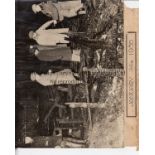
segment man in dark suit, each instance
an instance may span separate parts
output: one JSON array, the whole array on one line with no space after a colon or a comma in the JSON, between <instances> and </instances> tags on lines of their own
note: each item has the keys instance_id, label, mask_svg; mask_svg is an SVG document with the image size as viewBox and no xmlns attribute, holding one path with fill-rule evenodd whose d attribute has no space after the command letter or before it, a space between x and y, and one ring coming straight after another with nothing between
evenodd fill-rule
<instances>
[{"instance_id":1,"label":"man in dark suit","mask_svg":"<svg viewBox=\"0 0 155 155\"><path fill-rule=\"evenodd\" d=\"M75 49L71 50L68 46L64 44L65 45L49 46L34 45L30 45L30 52L34 54L39 60L44 61L51 61L49 62L60 60L65 61L69 61L80 62L80 51L81 51L80 49L76 49L75 51Z\"/></svg>"}]
</instances>

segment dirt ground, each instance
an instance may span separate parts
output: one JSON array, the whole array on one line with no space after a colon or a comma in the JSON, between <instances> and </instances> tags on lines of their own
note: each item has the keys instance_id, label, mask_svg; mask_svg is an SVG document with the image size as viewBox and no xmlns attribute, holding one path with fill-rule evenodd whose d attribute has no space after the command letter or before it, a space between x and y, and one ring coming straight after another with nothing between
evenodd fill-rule
<instances>
[{"instance_id":1,"label":"dirt ground","mask_svg":"<svg viewBox=\"0 0 155 155\"><path fill-rule=\"evenodd\" d=\"M82 46L84 51L82 54L82 58L84 57L85 61L82 65L89 68L97 66L97 57L96 50L100 49L100 53L101 59L99 63L101 67L106 68L113 68L111 69L119 68L123 69L123 8L122 3L118 0L117 1L111 0L96 0L96 9L89 12L87 16L84 17L84 19L80 20L80 25L83 25L83 27L79 27L78 32L85 29L86 33L85 41ZM89 130L88 135L89 147L92 148L115 147L119 147L123 146L123 85L123 77L115 76L108 76L110 75L103 76L99 74L89 78L90 97L93 101L106 104L104 109L97 109L92 112L93 125L92 129ZM95 86L97 87L96 92L93 92L93 87ZM88 41L87 37L94 41ZM104 46L109 45L108 48ZM87 41L89 42L87 46Z\"/></svg>"},{"instance_id":2,"label":"dirt ground","mask_svg":"<svg viewBox=\"0 0 155 155\"><path fill-rule=\"evenodd\" d=\"M121 78L115 77L114 76L112 84L109 88L108 95L107 93L106 101L102 95L101 95L99 99L100 103L104 103L105 104L105 108L103 109L96 109L95 113L93 115L94 122L92 130L89 131L89 143L90 141L89 147L94 148L113 147L119 147L123 146L123 101L123 90L122 92L123 85L123 81Z\"/></svg>"}]
</instances>

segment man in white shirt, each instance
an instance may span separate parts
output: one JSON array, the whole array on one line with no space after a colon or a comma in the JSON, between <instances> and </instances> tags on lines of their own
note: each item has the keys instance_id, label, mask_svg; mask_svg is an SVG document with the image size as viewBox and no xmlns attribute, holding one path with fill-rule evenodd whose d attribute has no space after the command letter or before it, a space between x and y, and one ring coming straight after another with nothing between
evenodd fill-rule
<instances>
[{"instance_id":1,"label":"man in white shirt","mask_svg":"<svg viewBox=\"0 0 155 155\"><path fill-rule=\"evenodd\" d=\"M77 79L73 76L78 76L77 73L73 73L70 69L64 69L64 70L57 72L53 73L50 71L46 74L40 74L40 75L34 72L35 73L31 73L30 77L31 81L35 81L44 86L60 85L68 84L71 85L81 84L83 82L79 80L75 80Z\"/></svg>"},{"instance_id":2,"label":"man in white shirt","mask_svg":"<svg viewBox=\"0 0 155 155\"><path fill-rule=\"evenodd\" d=\"M67 33L69 32L69 28L52 29L47 29L52 23L55 24L55 20L51 20L42 25L39 29L34 32L35 31L30 31L29 34L29 38L35 40L39 45L48 46L53 46L59 44L57 43L68 44L69 42L69 41L65 39L69 37L68 36Z\"/></svg>"}]
</instances>

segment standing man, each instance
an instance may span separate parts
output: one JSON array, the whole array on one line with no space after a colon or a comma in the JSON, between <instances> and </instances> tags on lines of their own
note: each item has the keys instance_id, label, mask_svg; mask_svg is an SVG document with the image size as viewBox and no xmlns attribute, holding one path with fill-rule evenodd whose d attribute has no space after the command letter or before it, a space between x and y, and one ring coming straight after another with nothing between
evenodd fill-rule
<instances>
[{"instance_id":1,"label":"standing man","mask_svg":"<svg viewBox=\"0 0 155 155\"><path fill-rule=\"evenodd\" d=\"M86 12L84 8L84 4L80 2L82 1L80 0L76 0L72 1L68 1L60 2L55 3L51 1L43 2L39 4L33 4L32 7L33 12L36 13L41 12L47 16L52 18L52 19L56 21L60 21L64 20L64 17L68 17L68 18L77 16L79 14L86 14Z\"/></svg>"},{"instance_id":2,"label":"standing man","mask_svg":"<svg viewBox=\"0 0 155 155\"><path fill-rule=\"evenodd\" d=\"M58 72L52 73L50 70L49 73L45 74L40 74L40 75L34 72L35 73L31 73L30 78L33 81L35 81L44 86L62 85L66 84L69 85L67 84L72 85L80 84L83 82L79 80L75 80L77 79L73 76L77 76L78 77L77 73L73 73L70 69L65 69L63 70Z\"/></svg>"},{"instance_id":3,"label":"standing man","mask_svg":"<svg viewBox=\"0 0 155 155\"><path fill-rule=\"evenodd\" d=\"M69 28L65 28L53 29L47 29L51 24L55 24L55 21L53 20L51 20L42 25L39 29L34 32L35 31L30 31L29 34L29 38L35 40L39 45L46 46L53 46L59 44L57 43L68 44L69 42L70 41L66 40L68 37L67 33L69 32Z\"/></svg>"},{"instance_id":4,"label":"standing man","mask_svg":"<svg viewBox=\"0 0 155 155\"><path fill-rule=\"evenodd\" d=\"M49 61L51 62L59 60L64 61L69 61L80 62L80 54L81 50L79 49L75 49L71 50L70 47L69 47L65 44L61 45L53 46L46 46L34 45L30 45L30 52L34 54L39 60L44 61Z\"/></svg>"}]
</instances>

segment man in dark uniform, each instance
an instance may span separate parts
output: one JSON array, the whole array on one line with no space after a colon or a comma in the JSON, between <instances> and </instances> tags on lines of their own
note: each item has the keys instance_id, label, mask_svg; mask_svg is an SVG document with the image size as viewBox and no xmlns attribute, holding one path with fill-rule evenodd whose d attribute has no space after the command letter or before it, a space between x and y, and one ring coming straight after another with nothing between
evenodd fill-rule
<instances>
[{"instance_id":1,"label":"man in dark uniform","mask_svg":"<svg viewBox=\"0 0 155 155\"><path fill-rule=\"evenodd\" d=\"M74 49L72 50L66 45L49 46L34 45L30 45L30 52L35 54L34 55L40 60L43 61L58 61L56 60L69 61L80 62L80 51L82 50L78 49Z\"/></svg>"}]
</instances>

